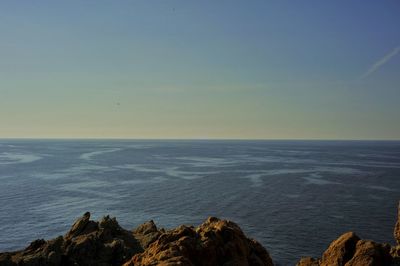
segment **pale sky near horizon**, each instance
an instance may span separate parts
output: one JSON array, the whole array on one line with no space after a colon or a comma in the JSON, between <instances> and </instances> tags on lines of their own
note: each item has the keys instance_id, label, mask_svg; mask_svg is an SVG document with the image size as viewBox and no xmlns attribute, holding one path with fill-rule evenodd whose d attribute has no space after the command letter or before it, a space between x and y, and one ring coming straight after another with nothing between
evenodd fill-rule
<instances>
[{"instance_id":1,"label":"pale sky near horizon","mask_svg":"<svg viewBox=\"0 0 400 266\"><path fill-rule=\"evenodd\" d=\"M387 1L173 1L0 1L0 138L224 138L289 139L400 139L400 1Z\"/></svg>"}]
</instances>

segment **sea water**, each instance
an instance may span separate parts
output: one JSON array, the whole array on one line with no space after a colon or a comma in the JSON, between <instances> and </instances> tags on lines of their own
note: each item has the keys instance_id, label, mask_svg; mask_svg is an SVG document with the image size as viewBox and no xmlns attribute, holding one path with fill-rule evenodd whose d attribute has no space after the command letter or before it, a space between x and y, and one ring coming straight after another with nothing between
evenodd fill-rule
<instances>
[{"instance_id":1,"label":"sea water","mask_svg":"<svg viewBox=\"0 0 400 266\"><path fill-rule=\"evenodd\" d=\"M360 237L381 242L394 243L392 233L396 218L397 204L400 197L400 142L388 141L286 141L190 140L183 141L159 140L4 140L0 141L0 252L21 249L37 238L49 239L65 233L76 218L89 210L95 220L106 214L115 216L123 227L130 229L150 219L155 220L158 226L169 229L182 224L198 225L211 215L237 222L247 235L257 240L266 247L277 265L294 265L301 256L320 256L330 242L346 231L355 231Z\"/></svg>"}]
</instances>

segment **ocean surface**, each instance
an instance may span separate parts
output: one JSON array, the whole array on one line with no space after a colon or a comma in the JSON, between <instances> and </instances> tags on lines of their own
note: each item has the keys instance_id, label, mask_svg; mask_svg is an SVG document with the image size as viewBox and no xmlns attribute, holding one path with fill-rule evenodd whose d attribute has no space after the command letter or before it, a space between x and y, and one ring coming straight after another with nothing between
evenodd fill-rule
<instances>
[{"instance_id":1,"label":"ocean surface","mask_svg":"<svg viewBox=\"0 0 400 266\"><path fill-rule=\"evenodd\" d=\"M276 265L294 265L301 256L320 256L332 240L347 231L355 231L360 237L382 242L394 243L393 232L400 193L400 142L348 141L165 141L124 140L4 140L0 141L0 252L23 248L36 238L53 238L66 232L76 218L89 210L95 220L107 214L117 217L120 224L129 229L153 218L159 227L172 228L181 224L199 224L210 215L232 220L239 224L247 235L261 242L268 249Z\"/></svg>"}]
</instances>

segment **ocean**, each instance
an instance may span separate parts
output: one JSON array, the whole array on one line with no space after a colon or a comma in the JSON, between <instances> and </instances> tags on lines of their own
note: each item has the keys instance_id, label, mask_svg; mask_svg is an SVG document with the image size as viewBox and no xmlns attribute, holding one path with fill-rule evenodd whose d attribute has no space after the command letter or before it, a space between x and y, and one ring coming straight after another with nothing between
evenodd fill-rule
<instances>
[{"instance_id":1,"label":"ocean","mask_svg":"<svg viewBox=\"0 0 400 266\"><path fill-rule=\"evenodd\" d=\"M394 243L393 232L400 195L400 142L390 141L263 141L213 140L9 140L1 139L0 144L0 252L21 249L37 238L53 238L66 232L77 217L90 210L93 219L97 219L106 214L116 217L123 227L130 229L152 218L159 227L172 228L182 224L198 225L210 215L231 220L239 224L247 235L257 240L266 247L277 265L293 265L303 256L320 256L332 240L347 231L355 231L360 237L381 242Z\"/></svg>"}]
</instances>

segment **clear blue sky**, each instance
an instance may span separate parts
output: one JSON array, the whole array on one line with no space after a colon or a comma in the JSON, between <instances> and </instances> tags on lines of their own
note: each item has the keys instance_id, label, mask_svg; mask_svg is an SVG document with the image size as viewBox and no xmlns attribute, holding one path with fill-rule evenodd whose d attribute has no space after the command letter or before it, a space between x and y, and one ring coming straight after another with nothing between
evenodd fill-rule
<instances>
[{"instance_id":1,"label":"clear blue sky","mask_svg":"<svg viewBox=\"0 0 400 266\"><path fill-rule=\"evenodd\" d=\"M197 138L336 139L400 139L400 1L348 1L159 1L0 1L0 137L121 138Z\"/></svg>"}]
</instances>

